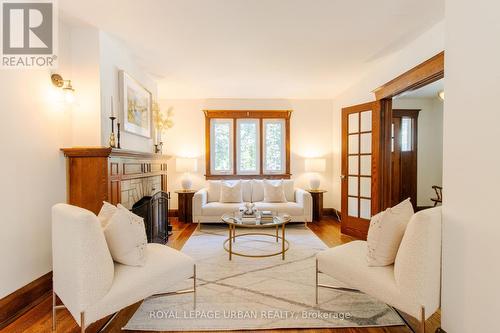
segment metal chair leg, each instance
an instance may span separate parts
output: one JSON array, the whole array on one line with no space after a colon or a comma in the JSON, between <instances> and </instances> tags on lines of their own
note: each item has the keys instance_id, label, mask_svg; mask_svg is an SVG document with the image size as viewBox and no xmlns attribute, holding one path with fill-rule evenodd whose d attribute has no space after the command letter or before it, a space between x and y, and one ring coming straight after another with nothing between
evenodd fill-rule
<instances>
[{"instance_id":1,"label":"metal chair leg","mask_svg":"<svg viewBox=\"0 0 500 333\"><path fill-rule=\"evenodd\" d=\"M56 331L56 295L53 289L52 294L52 331Z\"/></svg>"},{"instance_id":2,"label":"metal chair leg","mask_svg":"<svg viewBox=\"0 0 500 333\"><path fill-rule=\"evenodd\" d=\"M81 333L85 333L85 316L84 312L81 312L81 319L80 321Z\"/></svg>"},{"instance_id":3,"label":"metal chair leg","mask_svg":"<svg viewBox=\"0 0 500 333\"><path fill-rule=\"evenodd\" d=\"M425 316L425 307L422 306L421 308L421 312L420 329L420 333L425 333L426 329L425 328L425 321L426 323Z\"/></svg>"},{"instance_id":4,"label":"metal chair leg","mask_svg":"<svg viewBox=\"0 0 500 333\"><path fill-rule=\"evenodd\" d=\"M195 263L193 270L193 299L194 309L196 309L196 277L196 265Z\"/></svg>"},{"instance_id":5,"label":"metal chair leg","mask_svg":"<svg viewBox=\"0 0 500 333\"><path fill-rule=\"evenodd\" d=\"M317 306L318 302L318 260L316 257L316 261L315 278L315 303Z\"/></svg>"}]
</instances>

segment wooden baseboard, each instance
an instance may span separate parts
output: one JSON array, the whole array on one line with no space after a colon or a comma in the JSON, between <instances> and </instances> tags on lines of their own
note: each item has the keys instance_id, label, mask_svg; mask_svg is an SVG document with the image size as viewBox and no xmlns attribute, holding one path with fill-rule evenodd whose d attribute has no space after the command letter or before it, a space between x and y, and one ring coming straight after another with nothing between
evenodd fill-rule
<instances>
[{"instance_id":1,"label":"wooden baseboard","mask_svg":"<svg viewBox=\"0 0 500 333\"><path fill-rule=\"evenodd\" d=\"M168 211L168 216L171 217L178 217L178 209L172 209Z\"/></svg>"},{"instance_id":2,"label":"wooden baseboard","mask_svg":"<svg viewBox=\"0 0 500 333\"><path fill-rule=\"evenodd\" d=\"M17 318L41 302L47 296L51 293L52 287L52 272L49 272L7 296L1 299L0 300L0 330L2 329Z\"/></svg>"},{"instance_id":3,"label":"wooden baseboard","mask_svg":"<svg viewBox=\"0 0 500 333\"><path fill-rule=\"evenodd\" d=\"M324 208L323 211L323 215L327 216L332 217L338 221L340 222L339 219L341 215L340 211L334 208Z\"/></svg>"},{"instance_id":4,"label":"wooden baseboard","mask_svg":"<svg viewBox=\"0 0 500 333\"><path fill-rule=\"evenodd\" d=\"M341 226L341 233L361 240L366 240L367 236L367 235L357 229L348 227L343 224Z\"/></svg>"}]
</instances>

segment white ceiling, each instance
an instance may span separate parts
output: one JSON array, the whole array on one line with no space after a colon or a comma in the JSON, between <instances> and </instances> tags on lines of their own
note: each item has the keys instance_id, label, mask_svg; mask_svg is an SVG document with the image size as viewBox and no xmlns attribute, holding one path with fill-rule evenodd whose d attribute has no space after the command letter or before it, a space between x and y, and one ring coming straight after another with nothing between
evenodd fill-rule
<instances>
[{"instance_id":1,"label":"white ceiling","mask_svg":"<svg viewBox=\"0 0 500 333\"><path fill-rule=\"evenodd\" d=\"M438 98L438 93L444 90L444 79L439 80L418 89L404 93L395 97L399 99L420 98L425 98L423 99L432 98Z\"/></svg>"},{"instance_id":2,"label":"white ceiling","mask_svg":"<svg viewBox=\"0 0 500 333\"><path fill-rule=\"evenodd\" d=\"M444 0L195 0L65 0L58 3L65 18L80 20L97 27L123 40L131 49L144 69L158 80L160 98L331 98L345 89L376 60L398 50L444 17Z\"/></svg>"}]
</instances>

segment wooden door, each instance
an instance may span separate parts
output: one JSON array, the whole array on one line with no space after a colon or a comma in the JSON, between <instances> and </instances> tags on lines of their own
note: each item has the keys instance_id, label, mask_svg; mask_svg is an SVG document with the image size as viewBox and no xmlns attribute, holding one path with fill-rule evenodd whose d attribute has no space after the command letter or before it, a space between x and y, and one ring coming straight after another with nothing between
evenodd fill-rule
<instances>
[{"instance_id":1,"label":"wooden door","mask_svg":"<svg viewBox=\"0 0 500 333\"><path fill-rule=\"evenodd\" d=\"M421 110L413 110L395 109L392 114L391 147L391 162L392 166L391 175L391 207L410 197L415 210L417 207L417 151L418 136L417 132L418 120L418 112Z\"/></svg>"},{"instance_id":2,"label":"wooden door","mask_svg":"<svg viewBox=\"0 0 500 333\"><path fill-rule=\"evenodd\" d=\"M377 101L345 108L342 111L342 176L341 213L342 217L341 228L342 233L354 236L362 239L366 239L371 216L380 211L380 167L381 163L380 150L383 143L381 139L381 102Z\"/></svg>"}]
</instances>

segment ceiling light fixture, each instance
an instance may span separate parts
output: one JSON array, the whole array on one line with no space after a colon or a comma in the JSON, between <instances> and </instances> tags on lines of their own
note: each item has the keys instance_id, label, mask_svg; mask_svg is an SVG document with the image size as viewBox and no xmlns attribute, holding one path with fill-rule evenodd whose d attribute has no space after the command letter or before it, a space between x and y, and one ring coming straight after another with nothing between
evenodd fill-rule
<instances>
[{"instance_id":1,"label":"ceiling light fixture","mask_svg":"<svg viewBox=\"0 0 500 333\"><path fill-rule=\"evenodd\" d=\"M57 88L62 88L64 95L65 101L68 103L73 103L75 99L74 93L75 89L72 87L71 80L64 80L61 75L55 73L51 75L51 80L54 86L59 87Z\"/></svg>"},{"instance_id":2,"label":"ceiling light fixture","mask_svg":"<svg viewBox=\"0 0 500 333\"><path fill-rule=\"evenodd\" d=\"M445 96L444 91L440 91L438 94L438 96L443 102L445 98Z\"/></svg>"}]
</instances>

